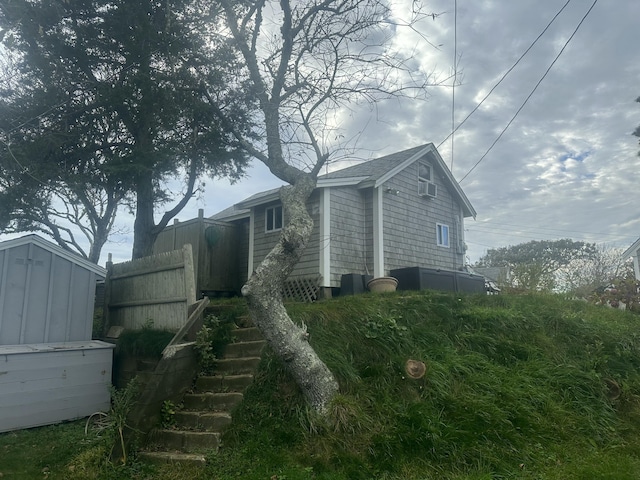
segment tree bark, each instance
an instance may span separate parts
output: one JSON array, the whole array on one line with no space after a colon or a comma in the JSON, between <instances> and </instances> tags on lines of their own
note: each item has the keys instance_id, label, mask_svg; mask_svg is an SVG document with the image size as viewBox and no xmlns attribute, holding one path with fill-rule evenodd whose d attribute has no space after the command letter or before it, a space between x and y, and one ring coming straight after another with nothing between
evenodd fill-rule
<instances>
[{"instance_id":1,"label":"tree bark","mask_svg":"<svg viewBox=\"0 0 640 480\"><path fill-rule=\"evenodd\" d=\"M315 181L311 175L305 175L292 185L282 187L280 195L287 222L276 245L258 267L242 290L242 294L246 297L250 312L256 325L261 331L274 351L280 358L301 389L309 405L320 413L326 413L329 403L338 391L338 384L334 376L309 344L306 326L299 327L290 319L283 304L282 289L284 283L304 252L312 233L313 222L306 209L306 201L315 187Z\"/></svg>"},{"instance_id":2,"label":"tree bark","mask_svg":"<svg viewBox=\"0 0 640 480\"><path fill-rule=\"evenodd\" d=\"M139 175L136 184L136 212L134 226L134 239L132 253L132 259L140 258L152 255L153 246L158 233L154 220L154 199L153 182L150 174L146 175Z\"/></svg>"}]
</instances>

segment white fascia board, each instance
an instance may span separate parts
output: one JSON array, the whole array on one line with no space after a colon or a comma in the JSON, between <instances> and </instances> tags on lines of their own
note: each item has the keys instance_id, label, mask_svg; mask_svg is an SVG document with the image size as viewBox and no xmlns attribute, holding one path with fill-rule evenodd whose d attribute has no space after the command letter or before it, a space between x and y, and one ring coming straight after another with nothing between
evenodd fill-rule
<instances>
[{"instance_id":1,"label":"white fascia board","mask_svg":"<svg viewBox=\"0 0 640 480\"><path fill-rule=\"evenodd\" d=\"M331 286L331 202L331 188L322 188L320 195L320 219L319 232L320 236L319 247L319 268L322 279L323 286L327 287Z\"/></svg>"},{"instance_id":2,"label":"white fascia board","mask_svg":"<svg viewBox=\"0 0 640 480\"><path fill-rule=\"evenodd\" d=\"M639 251L640 249L640 237L637 241L632 244L629 248L624 251L622 255L622 259L625 260L633 256L637 256L638 249Z\"/></svg>"},{"instance_id":3,"label":"white fascia board","mask_svg":"<svg viewBox=\"0 0 640 480\"><path fill-rule=\"evenodd\" d=\"M334 178L324 179L320 178L317 182L317 187L321 188L324 187L336 187L356 185L370 177L366 176L359 176L361 177L356 177Z\"/></svg>"},{"instance_id":4,"label":"white fascia board","mask_svg":"<svg viewBox=\"0 0 640 480\"><path fill-rule=\"evenodd\" d=\"M89 261L78 254L71 253L58 245L46 240L35 234L30 234L18 238L0 242L0 250L3 250L32 243L46 250L75 264L79 265L103 278L106 277L107 270L102 267Z\"/></svg>"},{"instance_id":5,"label":"white fascia board","mask_svg":"<svg viewBox=\"0 0 640 480\"><path fill-rule=\"evenodd\" d=\"M244 209L235 214L219 219L210 219L214 222L229 223L239 220L247 218L250 218L251 214L251 213L250 209Z\"/></svg>"},{"instance_id":6,"label":"white fascia board","mask_svg":"<svg viewBox=\"0 0 640 480\"><path fill-rule=\"evenodd\" d=\"M475 221L477 213L466 196L466 195L458 183L455 179L437 150L433 144L430 144L431 149L439 165L439 170L443 172L449 183L458 195L465 209L467 214L463 214L463 218L468 217L472 217Z\"/></svg>"}]
</instances>

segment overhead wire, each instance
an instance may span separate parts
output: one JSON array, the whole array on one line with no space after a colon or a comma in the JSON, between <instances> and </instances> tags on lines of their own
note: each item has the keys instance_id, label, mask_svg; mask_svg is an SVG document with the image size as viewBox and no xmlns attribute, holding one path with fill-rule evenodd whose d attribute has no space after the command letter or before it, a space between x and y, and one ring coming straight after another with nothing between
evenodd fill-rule
<instances>
[{"instance_id":1,"label":"overhead wire","mask_svg":"<svg viewBox=\"0 0 640 480\"><path fill-rule=\"evenodd\" d=\"M450 170L453 171L454 155L454 146L455 118L455 90L457 78L457 0L454 0L454 46L453 69L452 94L451 123L451 127L452 131L450 136L451 138L451 157Z\"/></svg>"},{"instance_id":2,"label":"overhead wire","mask_svg":"<svg viewBox=\"0 0 640 480\"><path fill-rule=\"evenodd\" d=\"M460 183L466 179L484 159L502 137L506 131L517 117L541 84L571 41L583 23L589 15L599 0L594 0L592 4L561 49L529 94L501 132L487 150L468 172L457 182Z\"/></svg>"},{"instance_id":3,"label":"overhead wire","mask_svg":"<svg viewBox=\"0 0 640 480\"><path fill-rule=\"evenodd\" d=\"M542 31L531 44L516 61L502 76L499 80L482 99L460 123L457 127L438 144L438 148L451 137L453 136L456 131L462 127L469 118L473 115L510 73L530 51L551 26L557 18L564 10L572 0L567 0L565 4L561 8L548 23Z\"/></svg>"}]
</instances>

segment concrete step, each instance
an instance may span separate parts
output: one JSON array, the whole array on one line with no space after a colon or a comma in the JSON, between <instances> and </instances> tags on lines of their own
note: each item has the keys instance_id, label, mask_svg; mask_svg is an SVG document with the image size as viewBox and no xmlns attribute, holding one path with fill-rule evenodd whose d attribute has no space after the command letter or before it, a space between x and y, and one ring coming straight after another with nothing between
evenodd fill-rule
<instances>
[{"instance_id":1,"label":"concrete step","mask_svg":"<svg viewBox=\"0 0 640 480\"><path fill-rule=\"evenodd\" d=\"M175 419L178 429L201 431L220 432L232 422L232 418L230 414L226 412L189 411L180 411L175 414Z\"/></svg>"},{"instance_id":2,"label":"concrete step","mask_svg":"<svg viewBox=\"0 0 640 480\"><path fill-rule=\"evenodd\" d=\"M249 314L238 316L235 319L235 323L238 327L243 328L248 328L253 327L255 326L253 320Z\"/></svg>"},{"instance_id":3,"label":"concrete step","mask_svg":"<svg viewBox=\"0 0 640 480\"><path fill-rule=\"evenodd\" d=\"M197 378L196 383L196 389L199 393L208 392L242 392L252 383L254 376L251 374L241 374L237 375L225 375L203 376Z\"/></svg>"},{"instance_id":4,"label":"concrete step","mask_svg":"<svg viewBox=\"0 0 640 480\"><path fill-rule=\"evenodd\" d=\"M255 372L261 360L261 357L257 356L255 357L233 358L227 359L225 358L216 360L216 366L215 370L217 374L223 375L244 374Z\"/></svg>"},{"instance_id":5,"label":"concrete step","mask_svg":"<svg viewBox=\"0 0 640 480\"><path fill-rule=\"evenodd\" d=\"M263 340L265 339L259 329L255 327L248 327L246 328L236 328L231 330L231 335L236 342L245 342Z\"/></svg>"},{"instance_id":6,"label":"concrete step","mask_svg":"<svg viewBox=\"0 0 640 480\"><path fill-rule=\"evenodd\" d=\"M183 452L186 453L193 453L213 450L217 452L220 444L220 432L206 432L186 430L159 430L154 432L151 439L152 445L161 446L163 450Z\"/></svg>"},{"instance_id":7,"label":"concrete step","mask_svg":"<svg viewBox=\"0 0 640 480\"><path fill-rule=\"evenodd\" d=\"M185 395L183 401L184 410L189 411L229 411L241 402L243 398L243 394L238 392L220 393L215 393L207 392L205 393L194 393Z\"/></svg>"},{"instance_id":8,"label":"concrete step","mask_svg":"<svg viewBox=\"0 0 640 480\"><path fill-rule=\"evenodd\" d=\"M204 456L199 454L186 453L182 452L163 452L159 451L155 452L146 452L142 451L138 453L138 458L147 463L154 464L165 464L169 463L182 464L190 464L199 466L203 466L206 464L206 460Z\"/></svg>"},{"instance_id":9,"label":"concrete step","mask_svg":"<svg viewBox=\"0 0 640 480\"><path fill-rule=\"evenodd\" d=\"M266 344L265 340L258 340L254 341L243 341L231 343L226 346L224 352L224 359L250 357L260 357L263 349Z\"/></svg>"}]
</instances>

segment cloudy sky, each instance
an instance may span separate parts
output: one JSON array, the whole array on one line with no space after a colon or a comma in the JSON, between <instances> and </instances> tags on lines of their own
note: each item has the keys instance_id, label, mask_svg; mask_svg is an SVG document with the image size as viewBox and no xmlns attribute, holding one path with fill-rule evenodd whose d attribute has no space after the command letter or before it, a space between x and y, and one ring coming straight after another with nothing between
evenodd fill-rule
<instances>
[{"instance_id":1,"label":"cloudy sky","mask_svg":"<svg viewBox=\"0 0 640 480\"><path fill-rule=\"evenodd\" d=\"M376 157L429 142L434 142L475 208L479 216L465 222L469 261L475 262L487 249L543 239L569 238L626 248L640 236L640 210L638 203L640 180L639 138L630 135L640 123L640 63L640 3L636 0L595 1L589 0L490 0L458 1L456 16L453 0L424 1L424 9L437 15L422 22L419 29L429 42L404 32L396 41L413 52L423 71L434 73L434 82L449 81L432 87L427 101L392 101L351 113L343 125L350 134L360 132L358 143L362 158ZM209 216L256 192L279 185L278 181L263 167L256 163L246 179L232 186L226 180L208 181L206 193L191 203L179 217L182 221L194 217L200 207ZM128 259L131 251L131 236L121 235L105 246L104 253L112 252L116 260ZM452 122L457 126L483 99L534 42L566 3L566 7L513 69L451 138ZM457 54L455 105L452 118L452 79L455 50ZM512 119L512 123L493 148L488 150Z\"/></svg>"}]
</instances>

